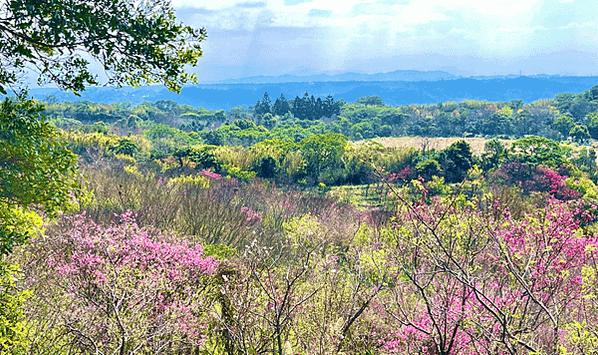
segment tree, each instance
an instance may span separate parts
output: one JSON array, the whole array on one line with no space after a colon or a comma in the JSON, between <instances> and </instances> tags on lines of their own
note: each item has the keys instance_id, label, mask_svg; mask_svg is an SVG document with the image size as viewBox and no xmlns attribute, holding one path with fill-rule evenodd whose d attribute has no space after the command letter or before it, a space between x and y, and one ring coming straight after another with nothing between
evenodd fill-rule
<instances>
[{"instance_id":1,"label":"tree","mask_svg":"<svg viewBox=\"0 0 598 355\"><path fill-rule=\"evenodd\" d=\"M140 2L132 0L100 0L92 2L82 0L64 1L9 0L1 4L0 13L0 91L5 93L5 86L19 85L19 75L30 64L40 71L40 81L52 81L63 89L79 92L87 86L99 83L97 76L92 75L89 62L82 57L83 52L100 63L108 76L107 85L137 85L161 82L170 89L178 91L183 83L194 80L194 76L185 72L182 67L187 64L195 65L202 53L199 43L206 38L205 28L198 30L176 23L173 10L169 1L155 0ZM0 112L0 197L0 226L2 233L2 253L10 252L12 246L23 241L26 234L22 223L17 223L15 209L25 210L34 205L41 205L44 213L51 217L69 204L78 186L73 179L76 172L76 157L58 141L58 132L41 117L42 106L28 99L22 92L17 98L4 100Z\"/></svg>"},{"instance_id":2,"label":"tree","mask_svg":"<svg viewBox=\"0 0 598 355\"><path fill-rule=\"evenodd\" d=\"M275 115L282 116L291 111L290 107L283 93L282 95L282 92L280 98L276 99L276 100L272 107L272 113Z\"/></svg>"},{"instance_id":3,"label":"tree","mask_svg":"<svg viewBox=\"0 0 598 355\"><path fill-rule=\"evenodd\" d=\"M334 98L330 95L328 95L323 103L323 115L326 117L330 117L335 114L338 115L340 114L340 106L338 102L336 103L334 102Z\"/></svg>"},{"instance_id":4,"label":"tree","mask_svg":"<svg viewBox=\"0 0 598 355\"><path fill-rule=\"evenodd\" d=\"M152 229L139 227L132 212L120 214L120 223L102 227L83 215L63 217L48 231L51 236L46 243L30 244L31 255L24 269L24 276L35 293L26 311L30 324L28 333L31 343L31 353L64 353L65 348L77 348L79 354L127 354L142 353L163 354L167 352L189 354L203 344L206 325L204 308L209 304L205 290L218 264L213 258L204 256L201 246Z\"/></svg>"},{"instance_id":5,"label":"tree","mask_svg":"<svg viewBox=\"0 0 598 355\"><path fill-rule=\"evenodd\" d=\"M260 102L259 98L254 108L254 112L257 117L261 117L267 113L271 113L271 101L267 93L266 91L263 98Z\"/></svg>"},{"instance_id":6,"label":"tree","mask_svg":"<svg viewBox=\"0 0 598 355\"><path fill-rule=\"evenodd\" d=\"M390 350L408 350L400 353L416 353L415 349L421 349L420 354L508 354L534 353L541 354L572 353L590 353L593 351L570 351L575 344L577 329L569 326L585 318L586 292L595 292L593 281L581 283L587 279L595 280L593 272L597 239L591 234L579 233L581 208L577 201L565 202L550 199L545 209L538 209L520 219L513 218L508 210L496 202L494 207L480 212L473 202L460 206L458 195L444 201L438 200L428 205L403 203L396 218L397 230L384 249L389 251L389 264L398 266L398 270L393 272L397 281L389 285L392 297L386 298L385 307L397 326L395 338L383 345ZM586 324L581 330L590 329Z\"/></svg>"},{"instance_id":7,"label":"tree","mask_svg":"<svg viewBox=\"0 0 598 355\"><path fill-rule=\"evenodd\" d=\"M384 106L384 102L383 101L379 96L375 95L371 96L368 96L362 97L356 100L355 103L356 104L378 106Z\"/></svg>"},{"instance_id":8,"label":"tree","mask_svg":"<svg viewBox=\"0 0 598 355\"><path fill-rule=\"evenodd\" d=\"M76 156L59 141L58 131L44 120L41 104L27 98L21 75L30 68L38 69L40 83L52 82L62 89L80 93L86 86L100 84L100 79L91 70L90 58L101 65L107 77L105 84L118 86L127 85L135 86L153 83L163 83L169 90L180 91L182 84L195 80L195 76L184 72L185 64L195 65L202 54L200 44L206 37L205 29L196 29L176 23L173 9L168 0L99 0L95 1L77 0L5 0L0 3L0 93L6 94L6 86L18 93L17 98L5 98L0 107L0 254L5 255L39 230L42 214L52 219L59 211L67 209L83 195L77 179ZM13 304L18 308L19 304L13 301L0 307L0 323L11 328L2 330L2 351L12 351L19 338L19 324L14 324L15 314ZM0 287L7 292L16 292L7 280L11 278L10 273L3 272Z\"/></svg>"},{"instance_id":9,"label":"tree","mask_svg":"<svg viewBox=\"0 0 598 355\"><path fill-rule=\"evenodd\" d=\"M323 173L331 174L334 170L339 168L343 164L342 159L347 143L347 137L340 134L332 133L326 134L317 134L305 139L300 142L301 151L306 161L306 168L308 175L315 179L324 178L330 179L330 176L319 176Z\"/></svg>"},{"instance_id":10,"label":"tree","mask_svg":"<svg viewBox=\"0 0 598 355\"><path fill-rule=\"evenodd\" d=\"M557 142L544 137L530 136L518 140L513 143L509 151L509 160L516 161L533 166L536 166L542 164L552 167L557 167L568 164L567 158L570 154L569 150L566 146L562 146Z\"/></svg>"},{"instance_id":11,"label":"tree","mask_svg":"<svg viewBox=\"0 0 598 355\"><path fill-rule=\"evenodd\" d=\"M576 125L570 130L569 135L571 137L575 140L582 143L589 139L590 139L590 135L588 129L585 125Z\"/></svg>"},{"instance_id":12,"label":"tree","mask_svg":"<svg viewBox=\"0 0 598 355\"><path fill-rule=\"evenodd\" d=\"M466 177L469 170L473 165L473 156L469 144L463 140L454 143L440 154L439 161L445 174L446 182L453 183L461 182Z\"/></svg>"},{"instance_id":13,"label":"tree","mask_svg":"<svg viewBox=\"0 0 598 355\"><path fill-rule=\"evenodd\" d=\"M481 160L482 164L482 168L486 171L498 168L501 162L507 155L507 151L505 147L498 139L495 138L485 143L485 151L482 155Z\"/></svg>"},{"instance_id":14,"label":"tree","mask_svg":"<svg viewBox=\"0 0 598 355\"><path fill-rule=\"evenodd\" d=\"M58 134L55 129L41 117L42 106L32 101L21 101L13 99L5 99L0 106L0 254L9 254L13 247L22 243L36 231L32 229L39 218L29 207L34 205L46 215L52 217L72 203L74 198L80 195L79 183L76 179L76 156L57 140Z\"/></svg>"},{"instance_id":15,"label":"tree","mask_svg":"<svg viewBox=\"0 0 598 355\"><path fill-rule=\"evenodd\" d=\"M586 117L586 125L588 128L590 136L595 139L598 139L598 112L593 112L595 113L588 114Z\"/></svg>"},{"instance_id":16,"label":"tree","mask_svg":"<svg viewBox=\"0 0 598 355\"><path fill-rule=\"evenodd\" d=\"M20 74L32 65L39 71L41 82L53 82L63 89L78 92L83 91L87 85L97 85L100 81L90 68L90 62L83 57L83 53L100 63L108 78L106 84L119 86L126 85L135 86L154 83L162 83L171 90L179 92L182 84L195 80L195 76L184 71L184 66L188 64L195 65L202 54L200 44L207 36L205 29L196 29L176 23L173 9L168 0L151 0L145 1L123 0L73 1L51 0L41 2L37 0L8 0L2 2L0 12L0 92L5 93L5 86L19 84Z\"/></svg>"},{"instance_id":17,"label":"tree","mask_svg":"<svg viewBox=\"0 0 598 355\"><path fill-rule=\"evenodd\" d=\"M562 134L564 138L568 138L570 131L574 128L575 124L572 117L563 115L555 119L553 123L553 129L554 129Z\"/></svg>"}]
</instances>

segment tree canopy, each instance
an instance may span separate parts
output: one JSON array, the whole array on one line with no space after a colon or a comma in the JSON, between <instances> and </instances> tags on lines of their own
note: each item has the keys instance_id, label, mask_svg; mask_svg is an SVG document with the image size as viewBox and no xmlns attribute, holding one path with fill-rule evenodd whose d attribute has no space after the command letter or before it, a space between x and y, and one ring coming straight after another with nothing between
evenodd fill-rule
<instances>
[{"instance_id":1,"label":"tree canopy","mask_svg":"<svg viewBox=\"0 0 598 355\"><path fill-rule=\"evenodd\" d=\"M127 85L135 86L154 83L162 83L171 90L180 91L182 84L194 80L194 75L185 72L184 65L195 65L202 54L200 43L207 38L206 29L197 29L177 23L169 0L148 0L144 1L126 0L43 0L1 0L0 8L0 92L6 93L5 87L21 84L23 74L28 70L36 70L40 75L39 82L53 82L63 89L78 92L83 91L86 86L99 84L102 80L94 73L89 59L99 62L107 77L105 84L118 86Z\"/></svg>"},{"instance_id":2,"label":"tree canopy","mask_svg":"<svg viewBox=\"0 0 598 355\"><path fill-rule=\"evenodd\" d=\"M44 121L42 105L27 98L25 93L15 89L27 88L21 77L27 70L35 69L40 73L40 82L51 81L64 90L81 91L87 86L101 83L87 57L100 63L108 78L105 83L118 86L162 83L171 90L180 90L182 84L195 78L184 70L185 64L195 65L202 54L200 44L206 37L205 29L197 29L177 23L169 0L68 0L49 0L41 2L36 0L0 0L0 92L6 93L5 87L9 86L18 94L15 99L5 98L0 110L0 230L2 253L10 252L12 245L21 243L30 231L23 225L30 225L17 218L19 208L30 213L33 206L52 218L58 210L64 209L77 194L76 171L76 157L60 143L57 130ZM158 102L159 107L173 106L168 102Z\"/></svg>"},{"instance_id":3,"label":"tree canopy","mask_svg":"<svg viewBox=\"0 0 598 355\"><path fill-rule=\"evenodd\" d=\"M14 246L22 244L40 229L43 216L52 218L75 202L84 194L78 180L76 157L61 141L57 129L45 121L41 104L27 97L24 75L33 72L39 74L38 83L53 83L62 89L78 93L90 85L136 86L162 82L169 90L179 92L183 84L196 79L184 70L185 65L195 65L202 54L200 43L207 37L205 29L197 29L177 23L169 0L0 0L0 93L6 95L8 87L16 94L16 98L5 98L0 105L0 257L11 253ZM2 306L0 312L0 348L6 350L18 345L22 327L20 323L23 293L13 292L12 274L15 269L0 261L0 288L7 291L0 296ZM99 64L107 77L101 80L95 69ZM119 148L129 154L135 147L130 144Z\"/></svg>"}]
</instances>

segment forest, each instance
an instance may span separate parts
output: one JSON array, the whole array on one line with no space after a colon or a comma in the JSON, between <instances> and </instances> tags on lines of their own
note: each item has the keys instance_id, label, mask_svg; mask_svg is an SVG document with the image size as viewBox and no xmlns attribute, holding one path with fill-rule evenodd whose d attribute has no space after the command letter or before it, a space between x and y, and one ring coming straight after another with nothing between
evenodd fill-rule
<instances>
[{"instance_id":1,"label":"forest","mask_svg":"<svg viewBox=\"0 0 598 355\"><path fill-rule=\"evenodd\" d=\"M25 74L36 73L39 84L50 83L76 95L92 86L133 87L161 84L175 93L198 78L186 69L197 66L208 32L177 22L173 5L168 0L121 0L73 1L0 0L0 168L0 353L20 355L106 355L161 354L216 355L411 354L432 355L517 354L598 354L598 234L598 85L581 93L563 93L541 101L486 102L470 100L392 107L373 94L349 103L332 96L271 99L266 92L255 104L217 112L164 100L133 105L129 103L62 102L51 95L40 101L29 96Z\"/></svg>"},{"instance_id":2,"label":"forest","mask_svg":"<svg viewBox=\"0 0 598 355\"><path fill-rule=\"evenodd\" d=\"M306 97L287 102L282 96L272 104L266 94L253 108L242 107L226 112L179 106L173 102L107 105L86 102L38 103L25 106L8 98L2 103L2 131L11 130L9 112L30 112L28 124L60 137L55 150L63 160L77 161L78 170L66 174L71 193L63 197L68 208L58 214L44 215L49 206L22 209L19 218L32 223L27 239L5 252L13 270L6 273L4 298L13 309L14 332L20 341L3 343L13 353L36 354L335 354L589 354L598 348L597 263L598 171L593 137L597 86L584 93L558 95L555 99L531 103L460 102L434 105L387 107L377 97L365 97L353 103ZM437 135L455 135L459 128L486 138L483 152L476 154L464 138L440 150L425 145ZM371 137L413 135L417 125L422 145L390 146L364 139L359 127L371 127ZM533 135L514 134L519 120L540 120L528 128ZM22 183L15 168L1 180L8 186ZM462 118L463 125L438 126L445 117ZM344 121L348 130L337 132Z\"/></svg>"},{"instance_id":3,"label":"forest","mask_svg":"<svg viewBox=\"0 0 598 355\"><path fill-rule=\"evenodd\" d=\"M289 101L282 95L273 101L266 92L252 107L240 106L227 111L214 111L182 105L172 101L145 102L135 106L125 103L108 105L84 101L72 102L59 102L53 95L45 98L46 105L45 114L54 120L56 126L65 129L77 129L84 125L103 125L120 135L135 133L136 127L154 123L164 124L186 132L197 132L206 143L217 145L249 145L268 139L299 140L312 134L339 133L354 141L382 137L420 136L435 137L478 137L521 138L532 134L560 141L570 139L582 143L591 138L598 139L598 117L596 113L596 98L598 90L597 86L578 94L562 93L551 99L525 103L521 100L506 102L493 102L470 100L423 105L405 105L394 107L387 105L378 96L365 96L350 104L341 99L335 101L333 97L316 98L306 92L302 98L298 96Z\"/></svg>"}]
</instances>

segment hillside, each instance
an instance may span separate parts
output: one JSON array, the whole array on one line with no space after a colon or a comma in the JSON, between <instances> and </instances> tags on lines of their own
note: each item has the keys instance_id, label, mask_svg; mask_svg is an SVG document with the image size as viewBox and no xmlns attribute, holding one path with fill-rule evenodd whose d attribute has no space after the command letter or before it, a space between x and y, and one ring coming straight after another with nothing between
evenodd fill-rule
<instances>
[{"instance_id":1,"label":"hillside","mask_svg":"<svg viewBox=\"0 0 598 355\"><path fill-rule=\"evenodd\" d=\"M85 100L109 104L121 102L129 102L135 105L147 101L171 100L181 105L187 105L214 110L229 110L235 107L245 105L254 105L257 98L267 92L274 98L282 93L289 99L302 95L307 91L312 95L324 97L331 95L337 100L341 99L351 103L362 96L378 95L386 104L395 106L409 104L435 104L439 102L470 100L504 102L515 100L522 100L526 103L542 99L550 99L558 94L567 92L578 93L589 89L598 83L597 77L518 77L514 78L471 79L466 78L451 80L427 81L362 81L283 83L259 84L223 84L199 85L184 87L179 95L158 86L116 89L107 87L88 88L80 97L54 89L35 89L30 92L36 99L44 99L50 94L62 101L72 101Z\"/></svg>"}]
</instances>

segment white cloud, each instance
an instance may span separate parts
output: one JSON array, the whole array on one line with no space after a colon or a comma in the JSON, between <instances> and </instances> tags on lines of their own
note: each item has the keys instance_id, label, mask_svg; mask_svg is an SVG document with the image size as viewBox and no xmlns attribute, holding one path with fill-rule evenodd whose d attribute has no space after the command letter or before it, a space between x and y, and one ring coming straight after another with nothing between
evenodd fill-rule
<instances>
[{"instance_id":1,"label":"white cloud","mask_svg":"<svg viewBox=\"0 0 598 355\"><path fill-rule=\"evenodd\" d=\"M267 53L272 62L282 52L289 53L286 65L293 66L293 60L303 60L301 66L320 65L329 70L341 70L351 62L383 61L401 54L417 55L434 52L462 56L505 58L526 55L551 49L556 45L587 50L595 47L597 23L590 17L578 15L588 13L587 4L563 4L550 0L408 0L393 5L390 1L362 0L331 1L327 0L252 0L248 1L230 0L211 1L185 0L173 0L173 5L189 19L189 24L206 27L209 34L230 31L243 43L219 42L219 51L206 51L206 57L213 52L215 57L229 51L227 47L235 48L231 62L240 62ZM563 8L572 8L570 20L558 15ZM216 45L210 37L206 46ZM560 23L551 23L552 18L559 19Z\"/></svg>"},{"instance_id":2,"label":"white cloud","mask_svg":"<svg viewBox=\"0 0 598 355\"><path fill-rule=\"evenodd\" d=\"M224 10L234 8L243 7L247 8L254 7L259 7L267 5L266 1L257 1L235 0L200 1L194 0L173 0L172 4L176 9L189 8L195 9L216 10Z\"/></svg>"},{"instance_id":3,"label":"white cloud","mask_svg":"<svg viewBox=\"0 0 598 355\"><path fill-rule=\"evenodd\" d=\"M555 27L557 28L555 29L561 30L565 30L577 28L581 29L584 28L598 29L598 24L594 22L586 22L582 23L572 22L564 26Z\"/></svg>"}]
</instances>

